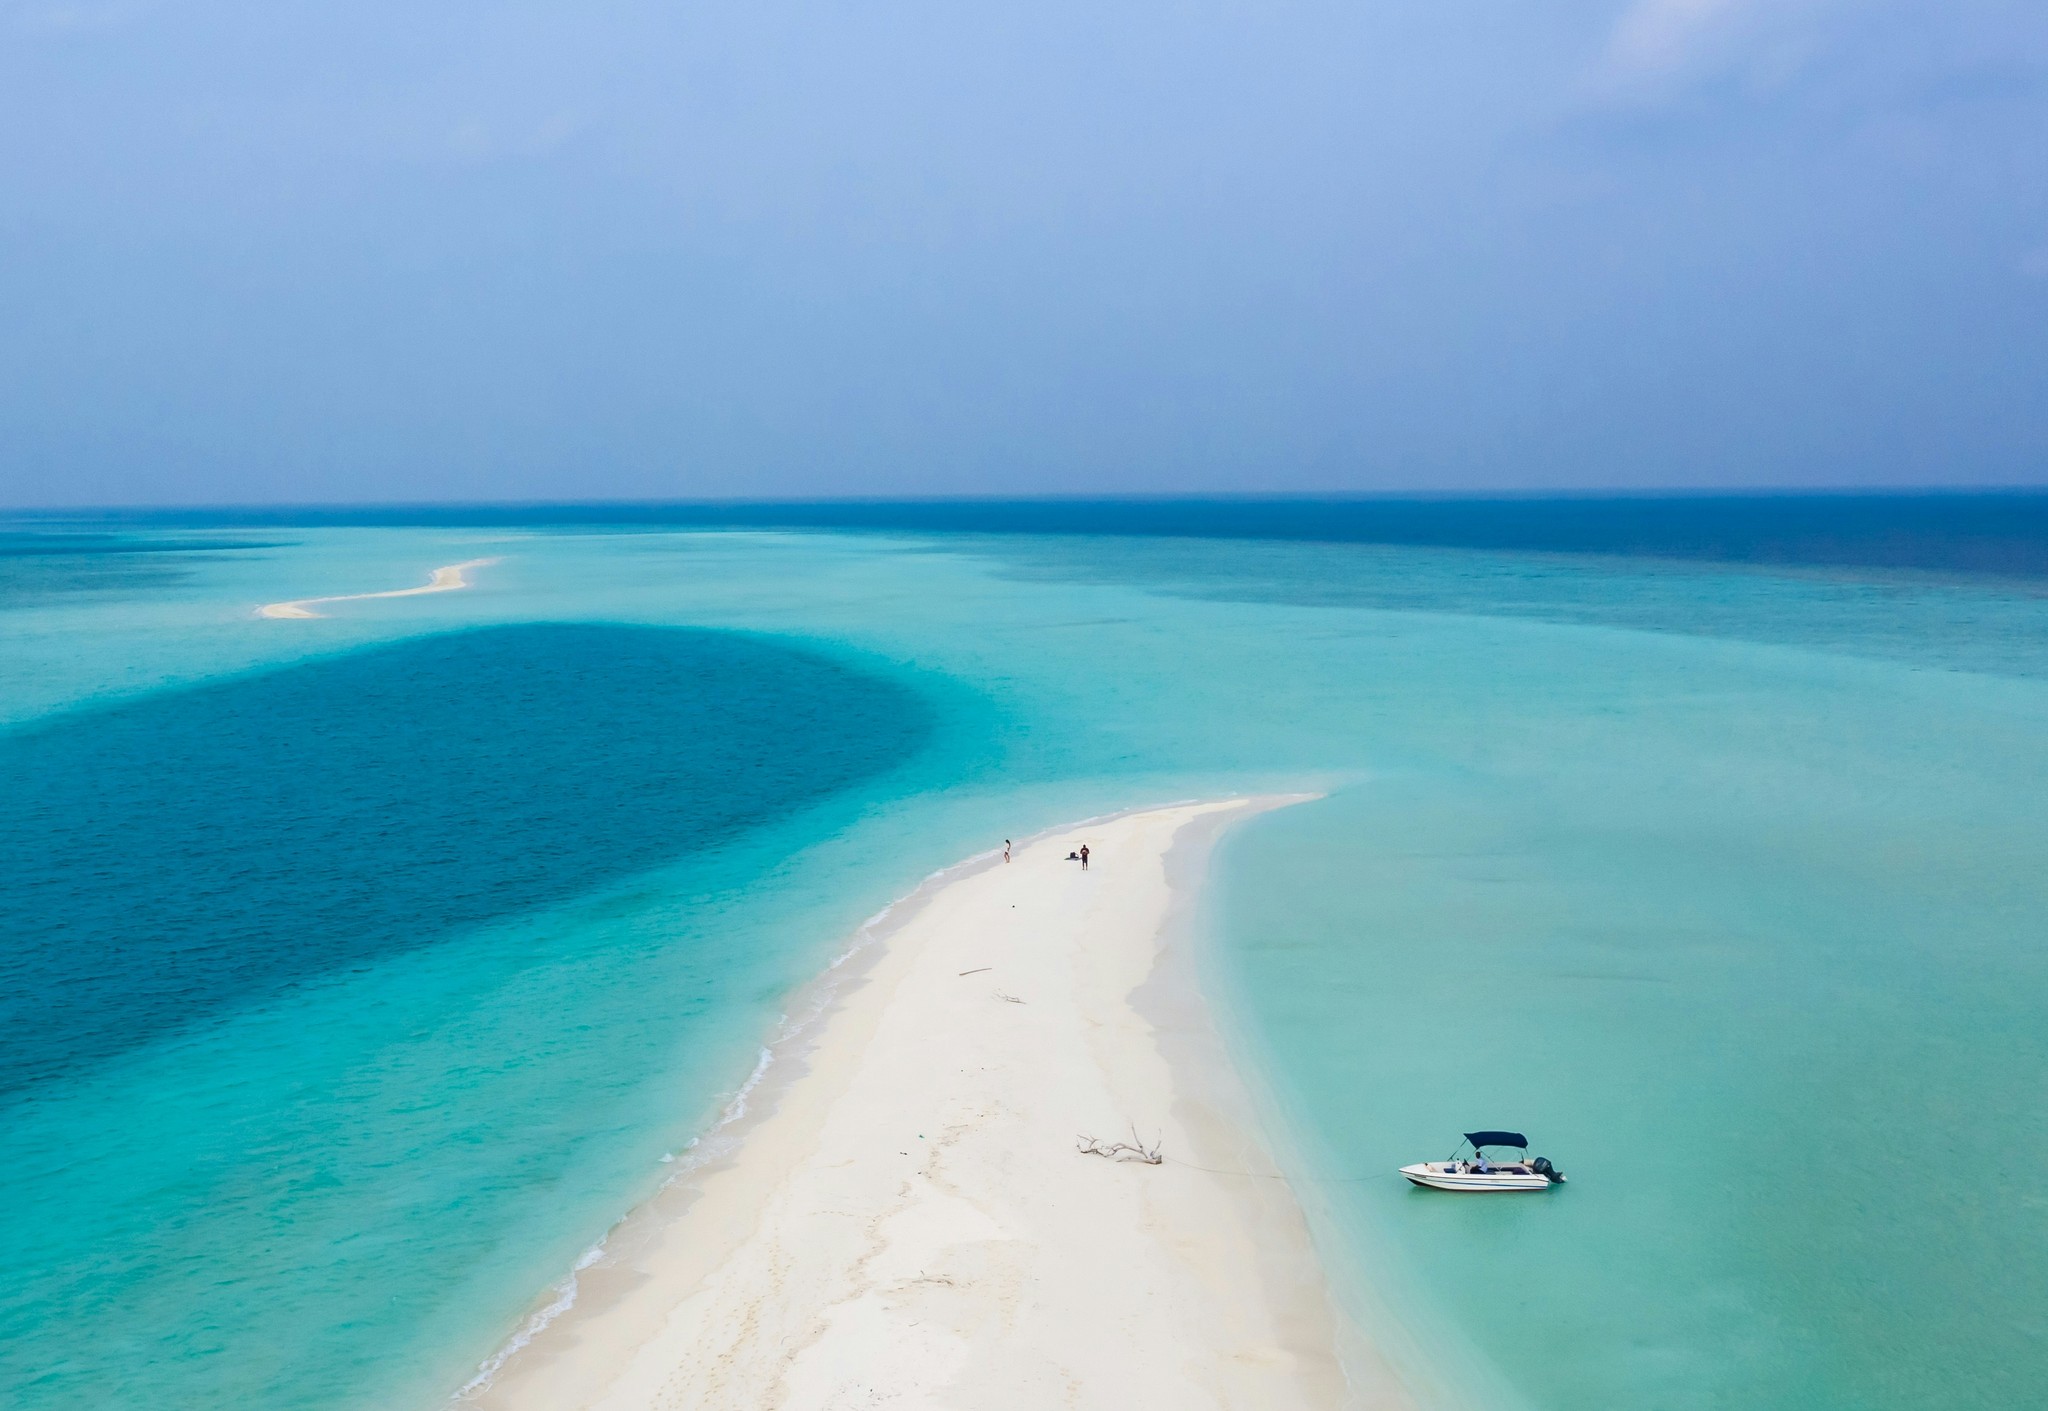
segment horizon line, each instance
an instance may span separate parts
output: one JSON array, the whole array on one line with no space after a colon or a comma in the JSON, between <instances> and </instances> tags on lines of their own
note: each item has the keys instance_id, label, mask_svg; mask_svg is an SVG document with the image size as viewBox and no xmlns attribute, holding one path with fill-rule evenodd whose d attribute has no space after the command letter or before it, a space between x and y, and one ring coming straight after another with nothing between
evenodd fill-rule
<instances>
[{"instance_id":1,"label":"horizon line","mask_svg":"<svg viewBox=\"0 0 2048 1411\"><path fill-rule=\"evenodd\" d=\"M1502 503L1826 499L1976 499L2048 497L2048 482L1978 485L1590 487L1374 490L1194 491L1012 494L925 494L626 497L565 498L237 501L40 505L0 505L0 518L212 514L278 514L365 511L404 513L410 511L693 508L738 510L813 507L1196 504L1227 502L1262 503Z\"/></svg>"}]
</instances>

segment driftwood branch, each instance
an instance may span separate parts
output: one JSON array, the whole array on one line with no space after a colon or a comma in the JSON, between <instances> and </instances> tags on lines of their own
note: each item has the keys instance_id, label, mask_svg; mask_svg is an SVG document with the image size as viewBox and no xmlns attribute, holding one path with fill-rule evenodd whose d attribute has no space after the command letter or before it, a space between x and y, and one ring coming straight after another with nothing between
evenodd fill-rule
<instances>
[{"instance_id":1,"label":"driftwood branch","mask_svg":"<svg viewBox=\"0 0 2048 1411\"><path fill-rule=\"evenodd\" d=\"M1088 1135L1077 1136L1077 1150L1082 1154L1092 1154L1114 1161L1135 1161L1154 1166L1164 1163L1158 1138L1148 1146L1139 1136L1133 1123L1130 1142L1105 1143Z\"/></svg>"}]
</instances>

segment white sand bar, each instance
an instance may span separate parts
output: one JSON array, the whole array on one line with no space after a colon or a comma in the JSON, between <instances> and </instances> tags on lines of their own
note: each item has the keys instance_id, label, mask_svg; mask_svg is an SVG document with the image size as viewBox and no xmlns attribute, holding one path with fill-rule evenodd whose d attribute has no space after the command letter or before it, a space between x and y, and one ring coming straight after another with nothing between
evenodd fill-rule
<instances>
[{"instance_id":1,"label":"white sand bar","mask_svg":"<svg viewBox=\"0 0 2048 1411\"><path fill-rule=\"evenodd\" d=\"M1211 837L1225 822L1292 800L1266 798L1159 808L1063 831L1018 849L1014 861L963 866L923 894L819 1028L811 1051L750 1122L734 1153L678 1182L613 1236L604 1258L581 1274L579 1302L470 1397L514 1411L813 1408L1295 1408L1381 1404L1347 1387L1334 1352L1335 1316L1300 1213L1255 1134L1257 1123L1192 986L1180 921ZM1164 1164L1120 1163L1076 1152L1076 1134L1129 1140L1133 1124ZM1091 868L1064 859L1086 841Z\"/></svg>"},{"instance_id":2,"label":"white sand bar","mask_svg":"<svg viewBox=\"0 0 2048 1411\"><path fill-rule=\"evenodd\" d=\"M277 619L304 619L322 616L310 610L314 605L375 599L408 597L463 589L470 586L466 572L499 562L497 558L482 558L433 569L426 584L410 588L355 594L318 597L267 604L257 610L258 617Z\"/></svg>"}]
</instances>

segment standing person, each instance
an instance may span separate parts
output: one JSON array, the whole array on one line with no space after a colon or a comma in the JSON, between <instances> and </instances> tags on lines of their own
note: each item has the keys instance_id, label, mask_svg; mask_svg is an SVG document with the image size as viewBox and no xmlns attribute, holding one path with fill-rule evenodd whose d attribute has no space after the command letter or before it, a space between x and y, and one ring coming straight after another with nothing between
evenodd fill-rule
<instances>
[{"instance_id":1,"label":"standing person","mask_svg":"<svg viewBox=\"0 0 2048 1411\"><path fill-rule=\"evenodd\" d=\"M1010 863L1012 845L1011 840L1006 838L1003 851L1003 860L1005 864Z\"/></svg>"},{"instance_id":2,"label":"standing person","mask_svg":"<svg viewBox=\"0 0 2048 1411\"><path fill-rule=\"evenodd\" d=\"M1088 869L1090 852L1088 846L1084 843L1079 850L1079 859L1084 871Z\"/></svg>"}]
</instances>

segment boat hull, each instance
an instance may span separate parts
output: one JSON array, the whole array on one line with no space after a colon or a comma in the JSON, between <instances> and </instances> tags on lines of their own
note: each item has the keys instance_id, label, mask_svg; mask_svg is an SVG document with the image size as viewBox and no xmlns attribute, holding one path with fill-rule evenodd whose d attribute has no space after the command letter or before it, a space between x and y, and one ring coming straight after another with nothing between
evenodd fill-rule
<instances>
[{"instance_id":1,"label":"boat hull","mask_svg":"<svg viewBox=\"0 0 2048 1411\"><path fill-rule=\"evenodd\" d=\"M1504 1172L1456 1171L1438 1163L1419 1163L1399 1169L1400 1174L1416 1186L1461 1193L1492 1193L1545 1191L1554 1183L1542 1175Z\"/></svg>"}]
</instances>

